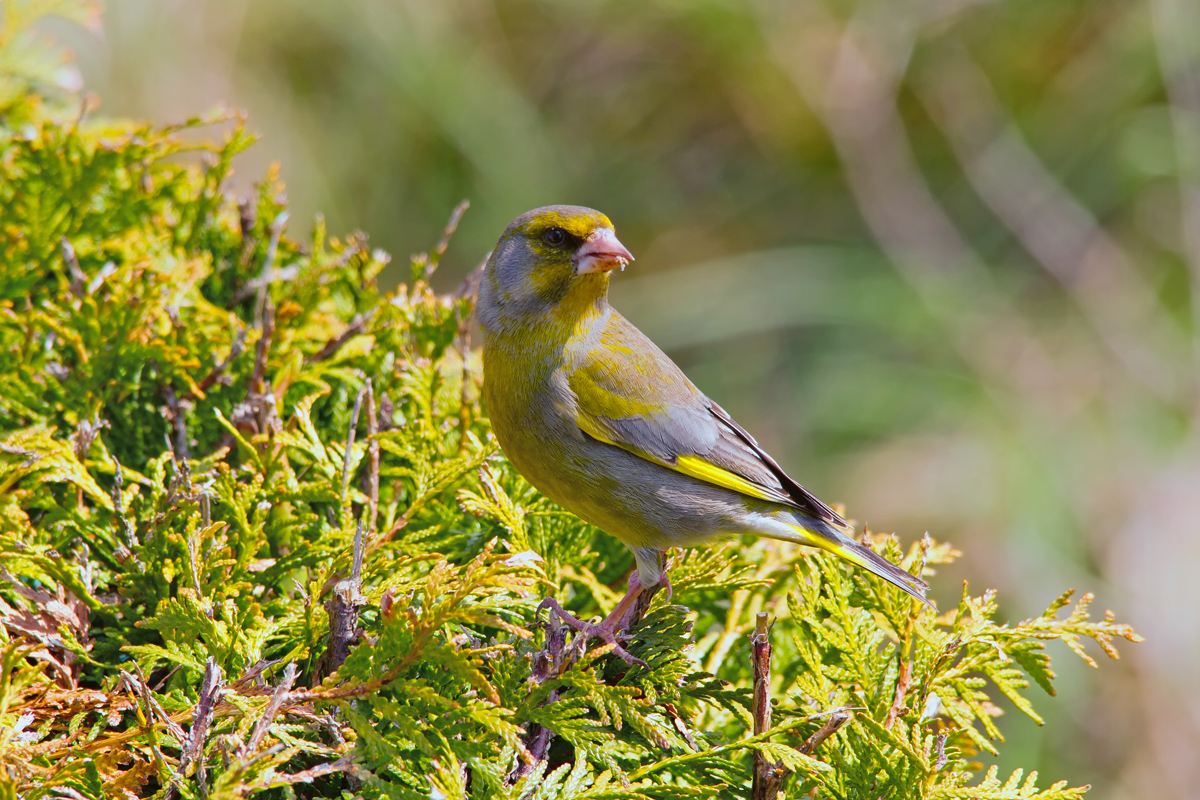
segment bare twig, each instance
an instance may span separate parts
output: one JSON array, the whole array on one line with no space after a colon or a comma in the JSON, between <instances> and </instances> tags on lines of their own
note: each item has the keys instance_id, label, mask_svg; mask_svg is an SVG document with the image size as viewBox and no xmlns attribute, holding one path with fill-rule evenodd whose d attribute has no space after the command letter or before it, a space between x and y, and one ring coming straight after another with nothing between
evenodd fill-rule
<instances>
[{"instance_id":1,"label":"bare twig","mask_svg":"<svg viewBox=\"0 0 1200 800\"><path fill-rule=\"evenodd\" d=\"M107 420L100 419L96 413L91 420L84 418L78 424L75 432L72 436L73 448L76 459L80 464L84 464L87 455L100 429L110 427ZM77 508L83 508L83 488L77 488L76 499Z\"/></svg>"},{"instance_id":2,"label":"bare twig","mask_svg":"<svg viewBox=\"0 0 1200 800\"><path fill-rule=\"evenodd\" d=\"M166 400L171 422L175 432L174 451L175 462L186 461L189 457L188 436L183 408L171 384L165 384L162 390L163 395Z\"/></svg>"},{"instance_id":3,"label":"bare twig","mask_svg":"<svg viewBox=\"0 0 1200 800\"><path fill-rule=\"evenodd\" d=\"M277 414L276 399L269 383L266 379L267 364L275 329L275 310L271 301L267 299L261 323L261 336L257 346L255 365L249 384L245 401L236 404L231 413L230 421L241 430L256 434L268 434L279 431L282 427Z\"/></svg>"},{"instance_id":4,"label":"bare twig","mask_svg":"<svg viewBox=\"0 0 1200 800\"><path fill-rule=\"evenodd\" d=\"M163 721L165 730L178 742L185 742L186 736L182 728L154 699L146 682L139 663L134 662L133 666L136 672L136 676L124 670L120 670L121 677L129 691L137 693L143 703L147 737L160 779L166 782L172 774L162 754L157 735L158 718Z\"/></svg>"},{"instance_id":5,"label":"bare twig","mask_svg":"<svg viewBox=\"0 0 1200 800\"><path fill-rule=\"evenodd\" d=\"M348 657L351 647L362 636L362 630L358 627L359 609L367 602L361 592L361 575L365 546L365 531L363 522L359 519L354 543L352 567L350 577L337 582L333 589L333 595L324 605L329 618L329 631L327 648L318 665L313 677L313 686L318 685L326 677L335 673Z\"/></svg>"},{"instance_id":6,"label":"bare twig","mask_svg":"<svg viewBox=\"0 0 1200 800\"><path fill-rule=\"evenodd\" d=\"M218 382L234 360L244 352L247 329L242 326L238 331L228 356L220 363L214 367L211 372L198 382L195 388L186 395L186 399L194 399L198 397L197 391L201 394L206 393L211 386Z\"/></svg>"},{"instance_id":7,"label":"bare twig","mask_svg":"<svg viewBox=\"0 0 1200 800\"><path fill-rule=\"evenodd\" d=\"M305 363L310 364L330 358L350 339L362 333L378 311L377 307L369 310L364 314L356 315L341 334L327 342L320 351L306 357Z\"/></svg>"},{"instance_id":8,"label":"bare twig","mask_svg":"<svg viewBox=\"0 0 1200 800\"><path fill-rule=\"evenodd\" d=\"M164 781L169 774L159 746L156 727L156 715L153 707L153 703L145 683L125 670L121 670L120 674L129 691L138 695L144 705L144 716L147 737L160 779ZM135 667L139 666L135 662Z\"/></svg>"},{"instance_id":9,"label":"bare twig","mask_svg":"<svg viewBox=\"0 0 1200 800\"><path fill-rule=\"evenodd\" d=\"M462 200L452 212L440 240L428 262L423 278L427 280L432 277L438 266L441 258L447 250L450 241L463 215L470 205L469 200Z\"/></svg>"},{"instance_id":10,"label":"bare twig","mask_svg":"<svg viewBox=\"0 0 1200 800\"><path fill-rule=\"evenodd\" d=\"M565 667L564 663L567 657L564 652L570 630L567 625L560 624L556 616L551 613L547 625L545 648L533 655L530 682L538 686L548 679L557 677ZM527 751L518 767L507 777L508 784L513 785L530 773L546 756L552 742L552 730L530 722L524 741ZM558 691L552 691L546 703L553 703L559 699Z\"/></svg>"},{"instance_id":11,"label":"bare twig","mask_svg":"<svg viewBox=\"0 0 1200 800\"><path fill-rule=\"evenodd\" d=\"M271 275L265 277L261 276L252 279L239 289L227 304L227 308L234 308L250 297L256 295L262 290L270 285L294 280L300 273L299 267L291 266L282 269L274 270Z\"/></svg>"},{"instance_id":12,"label":"bare twig","mask_svg":"<svg viewBox=\"0 0 1200 800\"><path fill-rule=\"evenodd\" d=\"M346 498L350 476L350 469L353 447L356 435L356 429L364 398L369 386L365 385L358 394L353 407L345 449L341 485L340 500L342 509L345 508Z\"/></svg>"},{"instance_id":13,"label":"bare twig","mask_svg":"<svg viewBox=\"0 0 1200 800\"><path fill-rule=\"evenodd\" d=\"M239 224L241 237L243 241L243 246L249 245L252 246L252 237L257 217L257 206L252 197L245 197L240 200L238 204L239 212Z\"/></svg>"},{"instance_id":14,"label":"bare twig","mask_svg":"<svg viewBox=\"0 0 1200 800\"><path fill-rule=\"evenodd\" d=\"M362 523L360 519L357 528L353 548L351 580L361 588L361 577L365 548L365 531Z\"/></svg>"},{"instance_id":15,"label":"bare twig","mask_svg":"<svg viewBox=\"0 0 1200 800\"><path fill-rule=\"evenodd\" d=\"M120 521L124 541L119 543L113 554L121 564L132 558L135 565L138 569L142 568L140 562L134 554L140 545L134 525L127 517L123 501L122 491L123 483L123 472L119 461L113 456L114 468L114 479L112 493L112 497L115 514Z\"/></svg>"},{"instance_id":16,"label":"bare twig","mask_svg":"<svg viewBox=\"0 0 1200 800\"><path fill-rule=\"evenodd\" d=\"M262 315L257 325L261 330L261 335L257 347L255 365L250 384L251 392L261 392L266 372L266 364L272 342L275 325L275 316L273 304L267 299Z\"/></svg>"},{"instance_id":17,"label":"bare twig","mask_svg":"<svg viewBox=\"0 0 1200 800\"><path fill-rule=\"evenodd\" d=\"M912 673L912 664L910 660L904 657L904 653L901 650L900 657L899 675L896 686L894 697L884 724L885 728L890 729L895 723L904 707L904 703Z\"/></svg>"},{"instance_id":18,"label":"bare twig","mask_svg":"<svg viewBox=\"0 0 1200 800\"><path fill-rule=\"evenodd\" d=\"M61 252L71 278L70 289L71 294L78 298L83 296L87 282L87 276L80 267L75 249L68 239L64 235L61 239Z\"/></svg>"},{"instance_id":19,"label":"bare twig","mask_svg":"<svg viewBox=\"0 0 1200 800\"><path fill-rule=\"evenodd\" d=\"M268 289L279 242L290 212L282 211L272 222L269 227L271 237L265 257L260 278L261 284L258 288L258 298L256 303L255 320L255 327L262 327L264 320L264 312L269 301L268 294Z\"/></svg>"},{"instance_id":20,"label":"bare twig","mask_svg":"<svg viewBox=\"0 0 1200 800\"><path fill-rule=\"evenodd\" d=\"M659 584L648 587L644 587L622 621L621 628L627 631L643 619L656 594L663 588L668 588L668 600L670 596L670 586L667 574L672 562L668 558L668 553L660 550L657 554L658 564L662 577Z\"/></svg>"},{"instance_id":21,"label":"bare twig","mask_svg":"<svg viewBox=\"0 0 1200 800\"><path fill-rule=\"evenodd\" d=\"M945 751L945 747L948 737L948 733L944 732L938 735L936 742L936 749L937 757L935 763L935 772L940 772L943 767L948 763L948 757Z\"/></svg>"},{"instance_id":22,"label":"bare twig","mask_svg":"<svg viewBox=\"0 0 1200 800\"><path fill-rule=\"evenodd\" d=\"M271 777L271 787L281 783L285 784L310 783L317 778L338 772L347 772L353 769L355 759L352 753L340 758L335 761L321 764L300 772L292 774L278 774Z\"/></svg>"},{"instance_id":23,"label":"bare twig","mask_svg":"<svg viewBox=\"0 0 1200 800\"><path fill-rule=\"evenodd\" d=\"M374 438L378 431L378 422L372 380L368 379L366 385L366 404L368 441L368 472L366 478L369 503L368 511L367 528L374 535L377 521L379 488L380 447L378 441Z\"/></svg>"},{"instance_id":24,"label":"bare twig","mask_svg":"<svg viewBox=\"0 0 1200 800\"><path fill-rule=\"evenodd\" d=\"M770 670L771 648L769 637L771 625L766 612L758 612L755 629L751 635L753 680L753 732L756 737L771 729L772 708L770 694ZM787 772L781 762L769 762L761 752L756 750L753 755L753 778L751 800L776 800Z\"/></svg>"},{"instance_id":25,"label":"bare twig","mask_svg":"<svg viewBox=\"0 0 1200 800\"><path fill-rule=\"evenodd\" d=\"M487 255L475 269L464 278L450 295L454 299L459 299L470 298L473 302L476 296L489 260L491 256L490 250Z\"/></svg>"},{"instance_id":26,"label":"bare twig","mask_svg":"<svg viewBox=\"0 0 1200 800\"><path fill-rule=\"evenodd\" d=\"M456 312L457 318L457 332L455 340L456 349L460 359L460 408L459 412L460 432L458 451L461 455L468 441L467 437L471 421L471 407L469 390L473 379L469 368L470 348L470 330L469 317L465 316L460 305Z\"/></svg>"},{"instance_id":27,"label":"bare twig","mask_svg":"<svg viewBox=\"0 0 1200 800\"><path fill-rule=\"evenodd\" d=\"M297 667L293 661L286 666L279 684L276 687L269 702L247 741L242 753L243 757L252 753L258 748L269 729L280 709L288 698L288 693L297 675Z\"/></svg>"},{"instance_id":28,"label":"bare twig","mask_svg":"<svg viewBox=\"0 0 1200 800\"><path fill-rule=\"evenodd\" d=\"M798 749L803 754L810 755L826 740L835 733L853 717L853 712L848 709L841 709L832 713L826 723L803 743Z\"/></svg>"},{"instance_id":29,"label":"bare twig","mask_svg":"<svg viewBox=\"0 0 1200 800\"><path fill-rule=\"evenodd\" d=\"M210 657L207 661L201 690L192 720L191 728L181 750L178 772L179 779L185 777L187 768L190 764L195 763L197 780L202 790L206 790L206 768L203 753L208 727L211 723L216 706L221 700L223 693L221 689L222 673L214 658ZM171 800L178 795L178 787L173 783L167 794L167 800Z\"/></svg>"},{"instance_id":30,"label":"bare twig","mask_svg":"<svg viewBox=\"0 0 1200 800\"><path fill-rule=\"evenodd\" d=\"M151 692L146 682L140 665L134 662L136 677L129 675L130 682L141 694L149 710L148 716L152 724L154 716L161 718L167 731L178 741L182 742L186 737L182 728L153 697Z\"/></svg>"}]
</instances>

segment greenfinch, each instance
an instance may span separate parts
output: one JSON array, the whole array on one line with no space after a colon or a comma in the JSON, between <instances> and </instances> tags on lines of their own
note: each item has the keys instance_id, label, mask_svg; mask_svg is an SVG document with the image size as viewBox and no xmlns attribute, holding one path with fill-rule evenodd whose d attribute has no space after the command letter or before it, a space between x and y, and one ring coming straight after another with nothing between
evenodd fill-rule
<instances>
[{"instance_id":1,"label":"greenfinch","mask_svg":"<svg viewBox=\"0 0 1200 800\"><path fill-rule=\"evenodd\" d=\"M607 300L610 273L634 261L605 215L581 206L546 206L521 215L506 228L489 259L479 287L476 313L483 332L484 397L495 434L506 456L533 486L566 509L616 537L631 549L638 569L630 576L629 590L607 619L595 626L568 616L553 600L544 601L571 627L614 645L617 655L638 664L616 641L627 613L643 590L666 585L662 553L669 548L693 546L723 536L749 533L825 549L880 577L926 604L925 583L851 538L852 528L843 518L790 477L721 407L704 395L660 349L613 308Z\"/></svg>"}]
</instances>

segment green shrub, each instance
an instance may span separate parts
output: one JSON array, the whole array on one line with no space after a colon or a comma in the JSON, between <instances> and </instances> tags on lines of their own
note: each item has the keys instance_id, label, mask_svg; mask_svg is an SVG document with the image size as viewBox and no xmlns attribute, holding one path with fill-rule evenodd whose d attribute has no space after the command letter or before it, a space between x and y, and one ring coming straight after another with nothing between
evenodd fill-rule
<instances>
[{"instance_id":1,"label":"green shrub","mask_svg":"<svg viewBox=\"0 0 1200 800\"><path fill-rule=\"evenodd\" d=\"M1084 788L1035 789L1036 774L977 778L980 751L995 754L1000 695L1037 721L1026 692L1030 679L1053 695L1046 641L1059 638L1090 663L1081 641L1091 637L1113 658L1112 637L1138 638L1111 616L1090 622L1087 595L1064 617L1069 591L1039 617L1010 626L994 622L995 598L964 593L958 606L937 617L889 586L820 553L749 539L674 555L672 603L659 594L634 632L631 648L651 669L631 668L602 648L588 651L533 613L547 592L584 617L610 608L633 562L620 544L539 497L500 456L478 399L479 364L468 340L469 296L437 296L427 283L447 243L413 259L413 279L385 294L376 281L388 259L360 234L331 239L318 220L311 242L289 240L281 188L271 174L240 204L224 190L233 158L252 142L238 119L195 121L171 128L81 119L77 105L8 68L0 119L0 797L242 797L246 796L724 798L747 797L755 772L782 779L786 795L849 798L1078 798ZM902 552L893 537L873 537L881 552L916 572L949 562L956 551L927 540ZM773 617L773 665L756 704L754 674L768 659L763 612ZM766 722L762 698L772 695L774 725L753 736ZM353 566L356 532L361 531L361 578Z\"/></svg>"}]
</instances>

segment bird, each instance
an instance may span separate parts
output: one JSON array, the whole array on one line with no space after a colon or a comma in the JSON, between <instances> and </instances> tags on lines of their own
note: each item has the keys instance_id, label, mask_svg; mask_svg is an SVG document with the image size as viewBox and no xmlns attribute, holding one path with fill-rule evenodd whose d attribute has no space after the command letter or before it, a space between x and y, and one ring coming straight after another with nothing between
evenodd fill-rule
<instances>
[{"instance_id":1,"label":"bird","mask_svg":"<svg viewBox=\"0 0 1200 800\"><path fill-rule=\"evenodd\" d=\"M637 569L631 573L626 594L602 623L578 621L550 597L542 602L574 630L612 645L614 653L630 664L645 664L620 645L626 618L643 591L671 586L664 567L664 551L746 533L821 548L885 580L928 606L926 583L852 538L853 528L845 519L790 477L742 426L696 387L663 351L608 303L611 273L624 270L635 258L618 239L607 215L581 206L555 205L530 210L507 226L485 264L474 311L482 332L483 396L493 433L505 455L530 484L560 506L620 540L633 554Z\"/></svg>"}]
</instances>

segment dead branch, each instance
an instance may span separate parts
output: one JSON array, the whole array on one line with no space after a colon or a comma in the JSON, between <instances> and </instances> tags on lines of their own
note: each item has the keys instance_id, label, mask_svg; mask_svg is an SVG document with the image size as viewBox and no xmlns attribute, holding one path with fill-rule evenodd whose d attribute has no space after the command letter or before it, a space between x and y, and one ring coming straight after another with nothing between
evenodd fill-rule
<instances>
[{"instance_id":1,"label":"dead branch","mask_svg":"<svg viewBox=\"0 0 1200 800\"><path fill-rule=\"evenodd\" d=\"M245 351L245 341L248 329L242 326L237 333L228 356L218 364L185 395L185 399L194 400L208 391L214 384L218 382L227 371L232 362Z\"/></svg>"},{"instance_id":2,"label":"dead branch","mask_svg":"<svg viewBox=\"0 0 1200 800\"><path fill-rule=\"evenodd\" d=\"M853 712L848 709L839 709L831 714L826 723L803 743L798 749L803 754L810 755L826 740L847 723L853 716Z\"/></svg>"},{"instance_id":3,"label":"dead branch","mask_svg":"<svg viewBox=\"0 0 1200 800\"><path fill-rule=\"evenodd\" d=\"M258 294L255 313L255 326L261 328L264 323L264 315L266 307L270 302L268 294L268 290L279 242L289 216L289 211L282 211L272 222L269 227L270 239L259 279L260 284L257 288Z\"/></svg>"},{"instance_id":4,"label":"dead branch","mask_svg":"<svg viewBox=\"0 0 1200 800\"><path fill-rule=\"evenodd\" d=\"M343 469L341 479L340 505L344 510L350 475L350 469L353 446L356 435L356 429L364 398L369 386L365 385L358 394L353 407L344 453Z\"/></svg>"},{"instance_id":5,"label":"dead branch","mask_svg":"<svg viewBox=\"0 0 1200 800\"><path fill-rule=\"evenodd\" d=\"M178 772L179 779L184 778L188 766L195 762L197 780L203 793L207 791L205 761L203 754L208 727L211 723L217 704L221 701L223 694L221 687L222 673L214 658L208 658L199 697L192 720L191 728L181 750ZM173 783L167 793L167 800L173 800L178 794L178 787Z\"/></svg>"},{"instance_id":6,"label":"dead branch","mask_svg":"<svg viewBox=\"0 0 1200 800\"><path fill-rule=\"evenodd\" d=\"M545 647L533 655L530 682L538 686L545 681L560 674L570 656L564 652L570 630L566 625L560 624L556 616L551 614L548 621ZM530 722L524 740L527 752L517 767L507 778L508 785L513 785L532 772L539 763L544 760L552 742L552 732L547 728ZM552 703L559 699L558 691L552 691L546 703Z\"/></svg>"},{"instance_id":7,"label":"dead branch","mask_svg":"<svg viewBox=\"0 0 1200 800\"><path fill-rule=\"evenodd\" d=\"M288 693L297 675L297 667L293 661L286 666L280 682L276 687L263 713L252 732L243 749L241 754L243 758L257 750L279 711L288 698Z\"/></svg>"},{"instance_id":8,"label":"dead branch","mask_svg":"<svg viewBox=\"0 0 1200 800\"><path fill-rule=\"evenodd\" d=\"M310 364L330 358L350 339L363 333L367 325L373 318L379 309L372 308L365 313L356 315L341 334L329 340L321 350L305 358L305 363Z\"/></svg>"},{"instance_id":9,"label":"dead branch","mask_svg":"<svg viewBox=\"0 0 1200 800\"><path fill-rule=\"evenodd\" d=\"M462 200L452 212L440 240L428 262L423 278L428 281L436 270L462 217L470 204L469 200Z\"/></svg>"},{"instance_id":10,"label":"dead branch","mask_svg":"<svg viewBox=\"0 0 1200 800\"><path fill-rule=\"evenodd\" d=\"M362 630L358 627L359 609L367 602L361 591L361 575L365 546L365 531L363 522L359 520L354 541L353 562L350 577L340 581L333 587L333 595L324 605L329 618L329 631L327 648L318 665L313 677L313 686L319 685L324 678L337 672L348 656L352 647L362 635Z\"/></svg>"},{"instance_id":11,"label":"dead branch","mask_svg":"<svg viewBox=\"0 0 1200 800\"><path fill-rule=\"evenodd\" d=\"M374 438L378 431L378 422L372 380L368 379L366 384L367 430L369 439L368 448L368 472L366 477L367 491L369 501L367 527L374 535L376 528L378 508L379 485L380 449L379 443Z\"/></svg>"},{"instance_id":12,"label":"dead branch","mask_svg":"<svg viewBox=\"0 0 1200 800\"><path fill-rule=\"evenodd\" d=\"M766 612L758 612L755 629L751 635L753 680L753 735L758 736L771 729L772 708L770 694L770 672L771 648L769 637L771 626ZM755 750L753 756L753 779L751 795L752 800L776 800L787 772L781 762L769 762L761 752Z\"/></svg>"}]
</instances>

